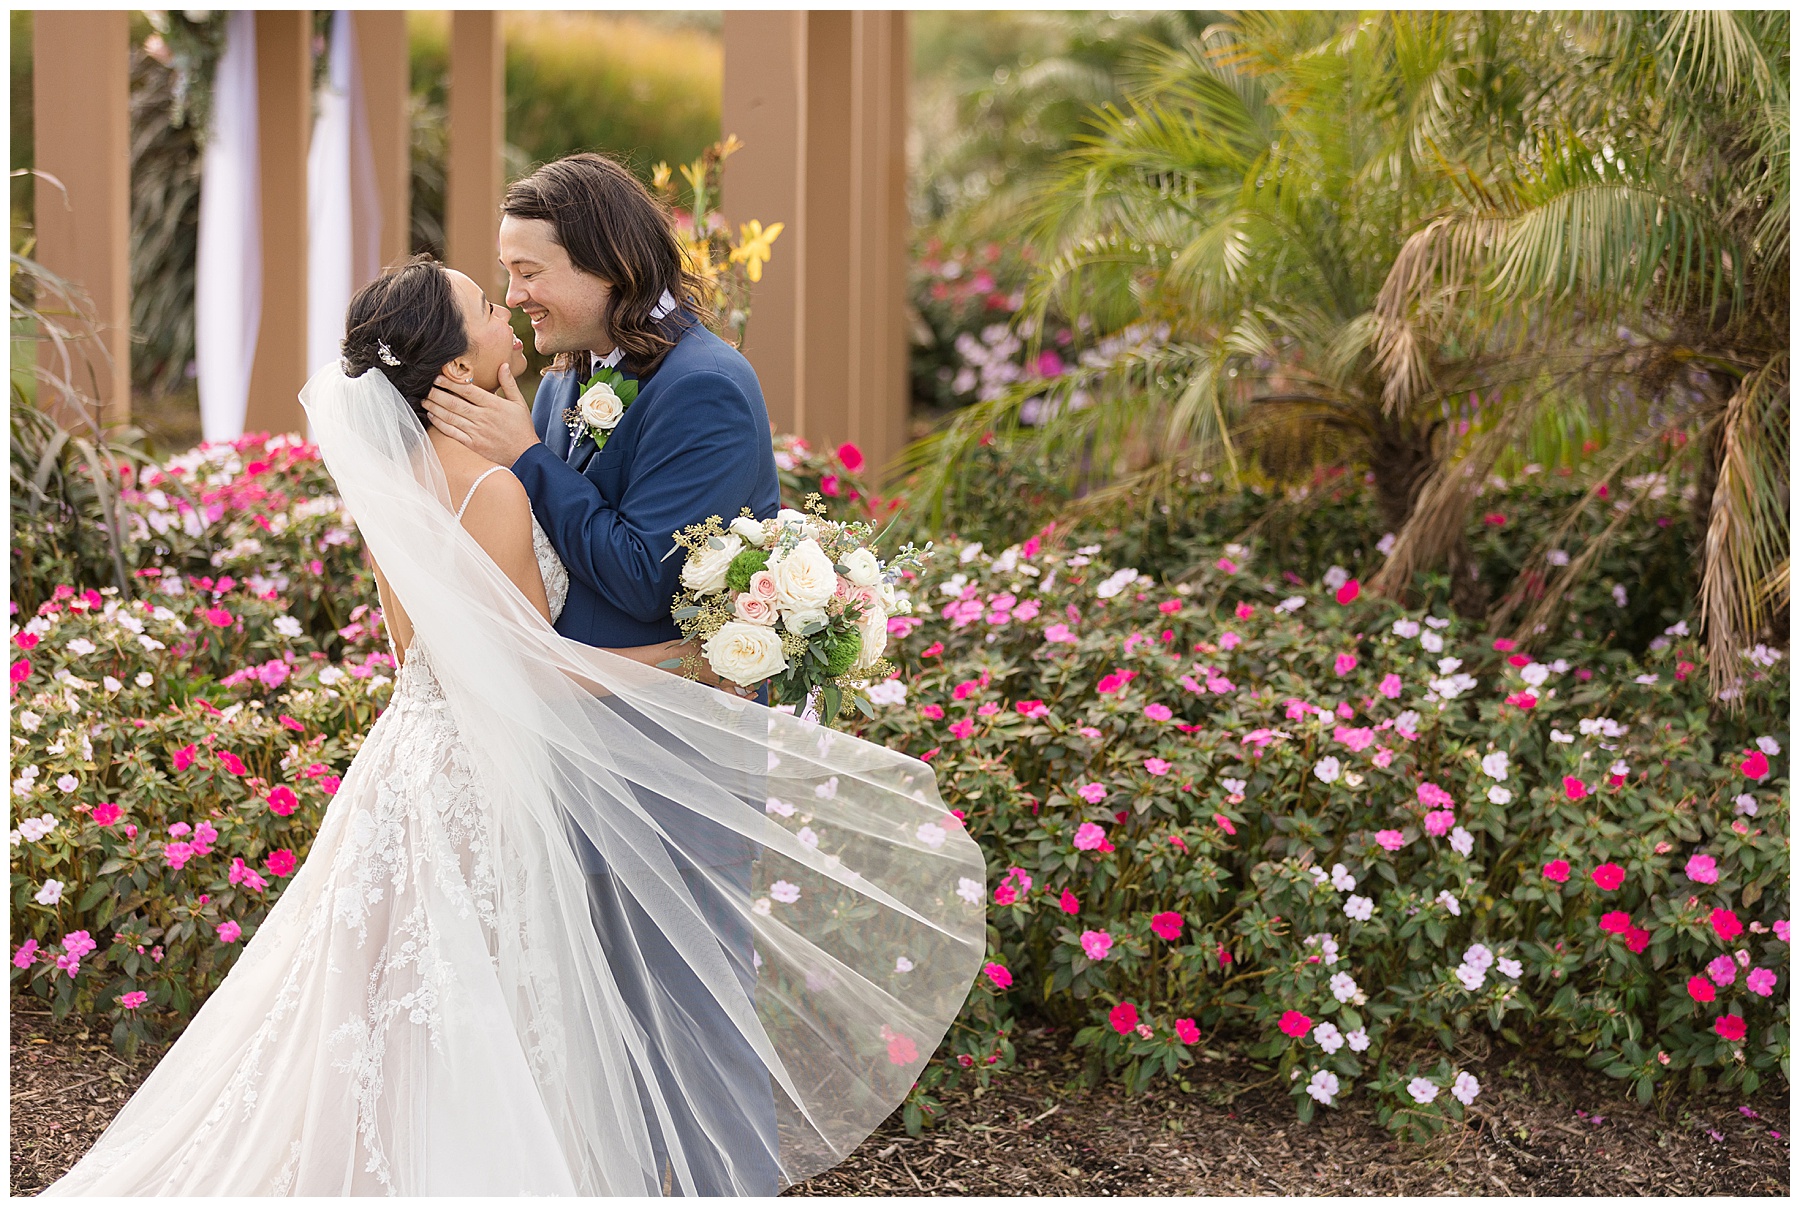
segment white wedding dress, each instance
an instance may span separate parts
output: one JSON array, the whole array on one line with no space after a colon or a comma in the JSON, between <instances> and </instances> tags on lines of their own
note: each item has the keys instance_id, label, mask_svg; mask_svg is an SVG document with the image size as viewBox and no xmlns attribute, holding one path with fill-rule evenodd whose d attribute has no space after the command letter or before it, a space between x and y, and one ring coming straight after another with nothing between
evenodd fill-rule
<instances>
[{"instance_id":1,"label":"white wedding dress","mask_svg":"<svg viewBox=\"0 0 1800 1207\"><path fill-rule=\"evenodd\" d=\"M648 1019L625 1005L616 975L637 945L603 955L569 836L577 828L602 852L637 911L635 944L666 943L714 995L772 1090L779 1122L766 1162L788 1184L840 1160L897 1105L958 1010L985 950L982 856L939 805L928 768L911 759L557 637L459 526L421 428L378 372L354 380L327 369L304 395L327 464L416 630L389 703L360 748L300 868L222 983L91 1151L46 1193L116 1195L692 1194L715 1147L725 1168L747 1170L729 1103L708 1102L706 1052L673 1046L681 1003L662 999ZM742 988L683 876L673 873L686 813L708 817L757 845L756 884L737 916L755 939L754 987ZM567 598L568 575L534 517L534 546L554 615ZM698 1122L672 1125L675 1097ZM740 1194L757 1189L747 1173L728 1175Z\"/></svg>"}]
</instances>

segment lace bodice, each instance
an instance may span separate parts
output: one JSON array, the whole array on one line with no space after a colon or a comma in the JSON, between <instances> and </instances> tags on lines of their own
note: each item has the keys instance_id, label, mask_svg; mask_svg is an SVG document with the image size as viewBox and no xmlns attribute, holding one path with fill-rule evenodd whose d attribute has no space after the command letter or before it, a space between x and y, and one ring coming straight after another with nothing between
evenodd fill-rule
<instances>
[{"instance_id":1,"label":"lace bodice","mask_svg":"<svg viewBox=\"0 0 1800 1207\"><path fill-rule=\"evenodd\" d=\"M559 619L566 603L570 581L568 572L534 514L532 520L533 547L547 597L551 620L553 624Z\"/></svg>"}]
</instances>

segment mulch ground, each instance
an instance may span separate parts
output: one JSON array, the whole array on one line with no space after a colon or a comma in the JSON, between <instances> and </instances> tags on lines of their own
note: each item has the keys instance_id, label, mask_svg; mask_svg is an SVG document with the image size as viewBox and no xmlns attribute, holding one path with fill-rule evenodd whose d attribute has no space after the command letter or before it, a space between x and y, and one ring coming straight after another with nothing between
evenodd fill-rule
<instances>
[{"instance_id":1,"label":"mulch ground","mask_svg":"<svg viewBox=\"0 0 1800 1207\"><path fill-rule=\"evenodd\" d=\"M1246 1061L1228 1058L1205 1062L1189 1073L1195 1093L1162 1086L1132 1098L1112 1086L1080 1088L1081 1058L1045 1031L1021 1036L1018 1067L980 1093L972 1084L945 1097L945 1122L913 1140L894 1117L838 1167L784 1193L791 1195L1596 1195L1787 1195L1789 1186L1788 1098L1784 1086L1749 1096L1680 1092L1644 1107L1626 1099L1623 1084L1575 1065L1495 1047L1483 1060L1463 1059L1484 1085L1466 1125L1421 1145L1399 1145L1376 1123L1372 1106L1355 1100L1302 1126L1295 1121L1291 1100ZM165 1049L150 1047L128 1062L114 1054L105 1034L52 1018L15 999L11 1017L11 1193L34 1194L62 1173L89 1147Z\"/></svg>"}]
</instances>

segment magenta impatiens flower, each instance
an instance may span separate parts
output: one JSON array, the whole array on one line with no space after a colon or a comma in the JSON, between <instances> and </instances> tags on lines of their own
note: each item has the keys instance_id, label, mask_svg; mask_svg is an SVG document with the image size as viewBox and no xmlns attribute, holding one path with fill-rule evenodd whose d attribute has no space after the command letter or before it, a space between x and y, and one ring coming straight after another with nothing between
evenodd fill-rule
<instances>
[{"instance_id":1,"label":"magenta impatiens flower","mask_svg":"<svg viewBox=\"0 0 1800 1207\"><path fill-rule=\"evenodd\" d=\"M1118 1034L1128 1034L1137 1028L1139 1021L1139 1014L1135 1005L1128 1002L1121 1002L1109 1012L1109 1023Z\"/></svg>"},{"instance_id":2,"label":"magenta impatiens flower","mask_svg":"<svg viewBox=\"0 0 1800 1207\"><path fill-rule=\"evenodd\" d=\"M1396 699L1401 695L1403 684L1399 676L1393 673L1388 673L1380 682L1377 689L1381 695L1389 699Z\"/></svg>"},{"instance_id":3,"label":"magenta impatiens flower","mask_svg":"<svg viewBox=\"0 0 1800 1207\"><path fill-rule=\"evenodd\" d=\"M245 775L247 770L241 759L233 753L225 751L220 751L215 753L221 765L226 771L235 776L241 777Z\"/></svg>"},{"instance_id":4,"label":"magenta impatiens flower","mask_svg":"<svg viewBox=\"0 0 1800 1207\"><path fill-rule=\"evenodd\" d=\"M284 785L278 785L270 791L267 797L267 802L271 811L281 816L286 816L292 814L296 808L298 803L297 797L291 788Z\"/></svg>"},{"instance_id":5,"label":"magenta impatiens flower","mask_svg":"<svg viewBox=\"0 0 1800 1207\"><path fill-rule=\"evenodd\" d=\"M123 811L119 805L111 803L103 803L94 806L91 813L92 818L97 825L105 827L113 825L121 818Z\"/></svg>"},{"instance_id":6,"label":"magenta impatiens flower","mask_svg":"<svg viewBox=\"0 0 1800 1207\"><path fill-rule=\"evenodd\" d=\"M1737 966L1732 956L1728 954L1721 954L1708 963L1706 967L1707 974L1715 984L1722 987L1731 985L1736 981Z\"/></svg>"},{"instance_id":7,"label":"magenta impatiens flower","mask_svg":"<svg viewBox=\"0 0 1800 1207\"><path fill-rule=\"evenodd\" d=\"M17 968L29 968L35 959L39 946L37 939L28 939L14 954L12 962Z\"/></svg>"},{"instance_id":8,"label":"magenta impatiens flower","mask_svg":"<svg viewBox=\"0 0 1800 1207\"><path fill-rule=\"evenodd\" d=\"M1623 934L1631 927L1631 918L1629 913L1622 911L1611 911L1602 915L1599 921L1599 928L1608 933Z\"/></svg>"},{"instance_id":9,"label":"magenta impatiens flower","mask_svg":"<svg viewBox=\"0 0 1800 1207\"><path fill-rule=\"evenodd\" d=\"M1615 863L1607 862L1596 867L1591 874L1594 884L1603 891L1613 891L1619 888L1625 878L1625 870Z\"/></svg>"},{"instance_id":10,"label":"magenta impatiens flower","mask_svg":"<svg viewBox=\"0 0 1800 1207\"><path fill-rule=\"evenodd\" d=\"M1588 794L1588 786L1579 778L1566 775L1563 779L1563 786L1567 799L1573 802L1583 800Z\"/></svg>"},{"instance_id":11,"label":"magenta impatiens flower","mask_svg":"<svg viewBox=\"0 0 1800 1207\"><path fill-rule=\"evenodd\" d=\"M283 878L293 873L298 863L293 850L282 848L272 852L264 859L264 867L273 875L279 878Z\"/></svg>"},{"instance_id":12,"label":"magenta impatiens flower","mask_svg":"<svg viewBox=\"0 0 1800 1207\"><path fill-rule=\"evenodd\" d=\"M1178 1039L1185 1045L1191 1046L1200 1042L1201 1034L1194 1018L1182 1018L1175 1021L1175 1029Z\"/></svg>"},{"instance_id":13,"label":"magenta impatiens flower","mask_svg":"<svg viewBox=\"0 0 1800 1207\"><path fill-rule=\"evenodd\" d=\"M1081 935L1079 941L1084 953L1090 960L1097 961L1105 959L1114 940L1108 931L1101 930L1086 930Z\"/></svg>"},{"instance_id":14,"label":"magenta impatiens flower","mask_svg":"<svg viewBox=\"0 0 1800 1207\"><path fill-rule=\"evenodd\" d=\"M1236 831L1234 826L1230 819L1221 813L1214 813L1213 820L1229 835L1235 835Z\"/></svg>"},{"instance_id":15,"label":"magenta impatiens flower","mask_svg":"<svg viewBox=\"0 0 1800 1207\"><path fill-rule=\"evenodd\" d=\"M1335 595L1336 602L1341 605L1346 605L1354 601L1360 595L1360 582L1353 578L1348 580L1339 587Z\"/></svg>"},{"instance_id":16,"label":"magenta impatiens flower","mask_svg":"<svg viewBox=\"0 0 1800 1207\"><path fill-rule=\"evenodd\" d=\"M1426 814L1424 818L1424 826L1427 834L1433 837L1440 837L1449 833L1455 824L1455 814L1448 810L1438 810Z\"/></svg>"},{"instance_id":17,"label":"magenta impatiens flower","mask_svg":"<svg viewBox=\"0 0 1800 1207\"><path fill-rule=\"evenodd\" d=\"M1049 715L1049 709L1042 701L1033 699L1019 702L1015 704L1015 710L1023 716L1029 719L1038 719Z\"/></svg>"},{"instance_id":18,"label":"magenta impatiens flower","mask_svg":"<svg viewBox=\"0 0 1800 1207\"><path fill-rule=\"evenodd\" d=\"M1750 970L1746 977L1746 987L1753 993L1759 996L1767 997L1771 995L1777 980L1776 973L1767 968L1760 967Z\"/></svg>"},{"instance_id":19,"label":"magenta impatiens flower","mask_svg":"<svg viewBox=\"0 0 1800 1207\"><path fill-rule=\"evenodd\" d=\"M1166 722L1172 718L1172 710L1166 705L1159 703L1152 703L1143 708L1143 715L1148 719L1154 722Z\"/></svg>"},{"instance_id":20,"label":"magenta impatiens flower","mask_svg":"<svg viewBox=\"0 0 1800 1207\"><path fill-rule=\"evenodd\" d=\"M1713 856L1703 853L1696 853L1686 863L1685 874L1689 879L1701 884L1712 884L1717 882L1719 875L1716 862Z\"/></svg>"},{"instance_id":21,"label":"magenta impatiens flower","mask_svg":"<svg viewBox=\"0 0 1800 1207\"><path fill-rule=\"evenodd\" d=\"M1770 767L1766 756L1762 751L1748 752L1740 766L1741 773L1752 780L1761 780L1769 774Z\"/></svg>"},{"instance_id":22,"label":"magenta impatiens flower","mask_svg":"<svg viewBox=\"0 0 1800 1207\"><path fill-rule=\"evenodd\" d=\"M1334 661L1334 672L1337 677L1344 677L1353 671L1358 663L1357 655L1345 653L1337 655Z\"/></svg>"},{"instance_id":23,"label":"magenta impatiens flower","mask_svg":"<svg viewBox=\"0 0 1800 1207\"><path fill-rule=\"evenodd\" d=\"M1643 928L1632 926L1625 932L1625 943L1628 950L1635 954L1643 952L1647 947L1651 939L1651 932Z\"/></svg>"},{"instance_id":24,"label":"magenta impatiens flower","mask_svg":"<svg viewBox=\"0 0 1800 1207\"><path fill-rule=\"evenodd\" d=\"M1144 764L1146 771L1153 775L1160 776L1165 775L1170 771L1172 764L1165 760L1155 757L1145 758Z\"/></svg>"},{"instance_id":25,"label":"magenta impatiens flower","mask_svg":"<svg viewBox=\"0 0 1800 1207\"><path fill-rule=\"evenodd\" d=\"M1288 1009L1281 1017L1278 1024L1281 1031L1291 1038L1301 1038L1311 1030L1312 1021L1309 1017L1298 1011Z\"/></svg>"},{"instance_id":26,"label":"magenta impatiens flower","mask_svg":"<svg viewBox=\"0 0 1800 1207\"><path fill-rule=\"evenodd\" d=\"M177 772L184 771L191 766L196 756L197 748L195 744L190 744L174 752L173 758L173 767Z\"/></svg>"},{"instance_id":27,"label":"magenta impatiens flower","mask_svg":"<svg viewBox=\"0 0 1800 1207\"><path fill-rule=\"evenodd\" d=\"M233 616L227 610L215 606L207 610L204 614L206 620L216 627L222 628L229 627L233 622Z\"/></svg>"},{"instance_id":28,"label":"magenta impatiens flower","mask_svg":"<svg viewBox=\"0 0 1800 1207\"><path fill-rule=\"evenodd\" d=\"M1709 921L1716 934L1721 941L1729 942L1743 932L1743 926L1734 911L1724 908L1714 908L1709 917Z\"/></svg>"},{"instance_id":29,"label":"magenta impatiens flower","mask_svg":"<svg viewBox=\"0 0 1800 1207\"><path fill-rule=\"evenodd\" d=\"M1725 1014L1716 1018L1713 1029L1721 1038L1733 1042L1742 1040L1746 1034L1746 1023L1742 1017L1732 1014Z\"/></svg>"},{"instance_id":30,"label":"magenta impatiens flower","mask_svg":"<svg viewBox=\"0 0 1800 1207\"><path fill-rule=\"evenodd\" d=\"M1001 964L990 962L984 966L983 971L988 977L996 989L1003 990L1010 988L1013 983L1012 973Z\"/></svg>"},{"instance_id":31,"label":"magenta impatiens flower","mask_svg":"<svg viewBox=\"0 0 1800 1207\"><path fill-rule=\"evenodd\" d=\"M147 992L139 990L126 992L119 997L118 1002L124 1009L131 1010L138 1009L147 1003L148 999Z\"/></svg>"},{"instance_id":32,"label":"magenta impatiens flower","mask_svg":"<svg viewBox=\"0 0 1800 1207\"><path fill-rule=\"evenodd\" d=\"M1075 915L1079 913L1080 903L1071 890L1065 888L1062 892L1057 907L1066 914Z\"/></svg>"},{"instance_id":33,"label":"magenta impatiens flower","mask_svg":"<svg viewBox=\"0 0 1800 1207\"><path fill-rule=\"evenodd\" d=\"M940 704L927 704L920 707L919 711L921 716L931 720L938 720L944 718L945 710Z\"/></svg>"},{"instance_id":34,"label":"magenta impatiens flower","mask_svg":"<svg viewBox=\"0 0 1800 1207\"><path fill-rule=\"evenodd\" d=\"M227 920L216 927L219 942L226 943L235 943L241 936L241 928L239 923L234 920Z\"/></svg>"},{"instance_id":35,"label":"magenta impatiens flower","mask_svg":"<svg viewBox=\"0 0 1800 1207\"><path fill-rule=\"evenodd\" d=\"M1174 941L1179 937L1182 926L1182 918L1178 912L1169 911L1155 914L1151 920L1151 929L1160 937L1169 941Z\"/></svg>"},{"instance_id":36,"label":"magenta impatiens flower","mask_svg":"<svg viewBox=\"0 0 1800 1207\"><path fill-rule=\"evenodd\" d=\"M1401 849L1405 844L1405 838L1401 831L1389 829L1377 831L1375 838L1376 842L1385 849L1391 852Z\"/></svg>"},{"instance_id":37,"label":"magenta impatiens flower","mask_svg":"<svg viewBox=\"0 0 1800 1207\"><path fill-rule=\"evenodd\" d=\"M952 723L949 728L952 736L959 740L967 739L973 734L974 724L972 720L965 718Z\"/></svg>"},{"instance_id":38,"label":"magenta impatiens flower","mask_svg":"<svg viewBox=\"0 0 1800 1207\"><path fill-rule=\"evenodd\" d=\"M1690 997L1697 1002L1708 1003L1716 999L1716 991L1712 983L1703 976L1695 975L1686 982L1686 989Z\"/></svg>"},{"instance_id":39,"label":"magenta impatiens flower","mask_svg":"<svg viewBox=\"0 0 1800 1207\"><path fill-rule=\"evenodd\" d=\"M1560 883L1565 882L1569 879L1571 872L1570 864L1566 860L1560 859L1555 859L1545 863L1541 871L1545 879Z\"/></svg>"}]
</instances>

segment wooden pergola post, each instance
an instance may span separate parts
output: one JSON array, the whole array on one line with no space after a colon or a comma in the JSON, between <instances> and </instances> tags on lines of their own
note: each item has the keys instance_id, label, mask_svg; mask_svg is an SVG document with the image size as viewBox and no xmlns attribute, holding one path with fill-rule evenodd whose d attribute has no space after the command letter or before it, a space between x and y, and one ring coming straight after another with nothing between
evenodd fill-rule
<instances>
[{"instance_id":1,"label":"wooden pergola post","mask_svg":"<svg viewBox=\"0 0 1800 1207\"><path fill-rule=\"evenodd\" d=\"M505 277L498 265L496 247L498 211L504 187L502 150L504 135L504 42L500 11L455 11L452 17L448 113L449 135L446 176L445 258L449 266L470 276L497 300L505 295Z\"/></svg>"},{"instance_id":2,"label":"wooden pergola post","mask_svg":"<svg viewBox=\"0 0 1800 1207\"><path fill-rule=\"evenodd\" d=\"M787 223L754 299L745 351L757 369L773 422L816 443L856 442L874 467L885 465L905 444L908 406L904 305L906 241L905 141L909 56L904 12L733 12L725 13L724 133L738 135L747 145L726 165L725 200L731 220Z\"/></svg>"},{"instance_id":3,"label":"wooden pergola post","mask_svg":"<svg viewBox=\"0 0 1800 1207\"><path fill-rule=\"evenodd\" d=\"M298 396L307 379L307 161L312 122L312 16L310 11L260 10L256 13L258 144L261 197L262 305L244 424L246 432L304 432L306 424Z\"/></svg>"},{"instance_id":4,"label":"wooden pergola post","mask_svg":"<svg viewBox=\"0 0 1800 1207\"><path fill-rule=\"evenodd\" d=\"M410 212L410 179L411 133L408 106L410 87L406 13L399 10L358 10L353 14L373 153L380 222L379 259L384 268L409 255L411 249Z\"/></svg>"},{"instance_id":5,"label":"wooden pergola post","mask_svg":"<svg viewBox=\"0 0 1800 1207\"><path fill-rule=\"evenodd\" d=\"M92 324L61 316L56 319L78 337L67 344L69 366L48 339L39 347L39 363L49 372L100 402L100 423L110 427L130 422L130 358L129 31L127 11L40 10L35 14L33 38L35 166L42 174L35 184L36 260L88 295ZM42 398L63 426L76 427L80 416L61 395Z\"/></svg>"}]
</instances>

